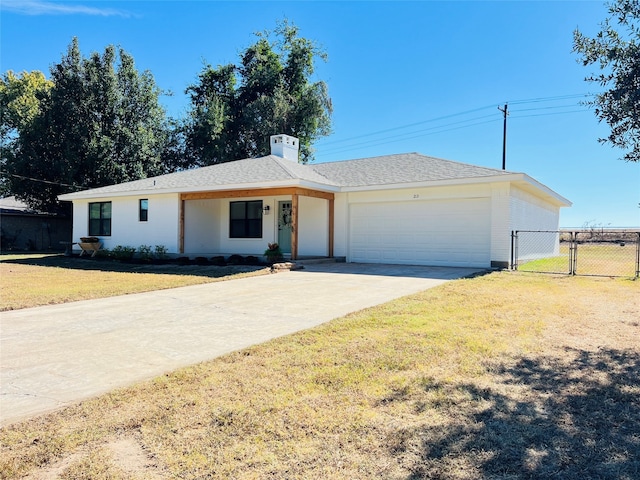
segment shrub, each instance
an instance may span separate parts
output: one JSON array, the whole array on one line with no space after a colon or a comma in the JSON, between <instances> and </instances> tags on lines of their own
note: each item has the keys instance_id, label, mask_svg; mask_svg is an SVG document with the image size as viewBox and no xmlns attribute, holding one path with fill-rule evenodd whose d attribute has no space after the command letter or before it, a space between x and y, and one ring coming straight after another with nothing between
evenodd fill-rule
<instances>
[{"instance_id":1,"label":"shrub","mask_svg":"<svg viewBox=\"0 0 640 480\"><path fill-rule=\"evenodd\" d=\"M266 251L265 249L264 255L267 259L267 262L272 264L283 260L283 255L278 243L268 243L268 247Z\"/></svg>"},{"instance_id":2,"label":"shrub","mask_svg":"<svg viewBox=\"0 0 640 480\"><path fill-rule=\"evenodd\" d=\"M167 259L168 255L168 251L166 247L163 245L156 245L154 251L155 258L159 260L163 260Z\"/></svg>"},{"instance_id":3,"label":"shrub","mask_svg":"<svg viewBox=\"0 0 640 480\"><path fill-rule=\"evenodd\" d=\"M240 255L236 254L232 254L227 260L227 264L232 265L243 265L244 263L244 257Z\"/></svg>"},{"instance_id":4,"label":"shrub","mask_svg":"<svg viewBox=\"0 0 640 480\"><path fill-rule=\"evenodd\" d=\"M215 256L210 259L211 264L217 266L226 266L226 262L224 257L222 256Z\"/></svg>"},{"instance_id":5,"label":"shrub","mask_svg":"<svg viewBox=\"0 0 640 480\"><path fill-rule=\"evenodd\" d=\"M101 248L100 250L96 251L95 256L95 258L103 259L107 259L114 258L113 255L111 251L107 249Z\"/></svg>"},{"instance_id":6,"label":"shrub","mask_svg":"<svg viewBox=\"0 0 640 480\"><path fill-rule=\"evenodd\" d=\"M254 256L247 256L245 259L245 264L250 265L260 265L261 262L260 261L258 257Z\"/></svg>"},{"instance_id":7,"label":"shrub","mask_svg":"<svg viewBox=\"0 0 640 480\"><path fill-rule=\"evenodd\" d=\"M111 250L111 256L115 259L121 261L131 261L136 251L135 247L124 246L118 245Z\"/></svg>"},{"instance_id":8,"label":"shrub","mask_svg":"<svg viewBox=\"0 0 640 480\"><path fill-rule=\"evenodd\" d=\"M147 245L140 245L137 250L138 255L139 259L143 261L148 262L153 258L152 247Z\"/></svg>"},{"instance_id":9,"label":"shrub","mask_svg":"<svg viewBox=\"0 0 640 480\"><path fill-rule=\"evenodd\" d=\"M196 257L194 260L197 265L208 265L209 263L208 259L206 257L198 256L200 257Z\"/></svg>"}]
</instances>

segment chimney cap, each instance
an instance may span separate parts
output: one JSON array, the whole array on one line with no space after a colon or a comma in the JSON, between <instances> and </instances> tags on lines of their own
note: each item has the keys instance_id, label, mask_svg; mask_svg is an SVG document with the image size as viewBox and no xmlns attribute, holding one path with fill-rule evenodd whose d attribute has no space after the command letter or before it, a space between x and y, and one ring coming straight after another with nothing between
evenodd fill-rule
<instances>
[{"instance_id":1,"label":"chimney cap","mask_svg":"<svg viewBox=\"0 0 640 480\"><path fill-rule=\"evenodd\" d=\"M299 139L290 135L282 134L270 136L271 154L283 158L297 162L299 161L298 155L299 151Z\"/></svg>"}]
</instances>

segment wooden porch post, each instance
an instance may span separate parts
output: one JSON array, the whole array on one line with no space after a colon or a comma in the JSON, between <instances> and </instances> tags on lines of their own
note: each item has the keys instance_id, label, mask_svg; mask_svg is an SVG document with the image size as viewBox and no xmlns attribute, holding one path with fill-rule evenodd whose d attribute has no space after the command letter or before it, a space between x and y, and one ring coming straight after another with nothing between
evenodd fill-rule
<instances>
[{"instance_id":1,"label":"wooden porch post","mask_svg":"<svg viewBox=\"0 0 640 480\"><path fill-rule=\"evenodd\" d=\"M334 244L334 200L332 197L329 201L329 217L328 222L329 220L328 231L329 236L328 243L328 257L331 258L335 255L333 254Z\"/></svg>"},{"instance_id":2,"label":"wooden porch post","mask_svg":"<svg viewBox=\"0 0 640 480\"><path fill-rule=\"evenodd\" d=\"M179 253L182 254L184 253L184 238L185 230L184 226L185 220L185 200L181 198L179 206Z\"/></svg>"},{"instance_id":3,"label":"wooden porch post","mask_svg":"<svg viewBox=\"0 0 640 480\"><path fill-rule=\"evenodd\" d=\"M291 260L296 260L298 253L298 217L299 195L296 193L292 193L292 222L291 255Z\"/></svg>"}]
</instances>

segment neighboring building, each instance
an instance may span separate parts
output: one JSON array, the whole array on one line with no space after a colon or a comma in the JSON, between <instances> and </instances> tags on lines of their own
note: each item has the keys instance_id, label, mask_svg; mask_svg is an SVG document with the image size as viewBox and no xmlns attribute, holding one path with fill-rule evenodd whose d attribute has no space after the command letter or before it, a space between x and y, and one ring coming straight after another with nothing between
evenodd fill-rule
<instances>
[{"instance_id":1,"label":"neighboring building","mask_svg":"<svg viewBox=\"0 0 640 480\"><path fill-rule=\"evenodd\" d=\"M172 253L185 256L242 255L262 255L268 243L276 242L294 259L305 257L343 257L349 262L486 267L507 267L510 256L511 230L558 230L559 208L572 205L569 201L527 175L433 158L416 153L392 155L346 161L303 165L298 163L298 139L285 135L271 136L271 155L236 161L63 195L59 199L73 202L73 238L97 235L108 249L118 246L163 245Z\"/></svg>"},{"instance_id":2,"label":"neighboring building","mask_svg":"<svg viewBox=\"0 0 640 480\"><path fill-rule=\"evenodd\" d=\"M0 199L0 250L5 251L27 251L64 250L65 246L60 242L70 242L72 237L72 223L71 218L61 215L38 212L31 209L24 203L12 196Z\"/></svg>"}]
</instances>

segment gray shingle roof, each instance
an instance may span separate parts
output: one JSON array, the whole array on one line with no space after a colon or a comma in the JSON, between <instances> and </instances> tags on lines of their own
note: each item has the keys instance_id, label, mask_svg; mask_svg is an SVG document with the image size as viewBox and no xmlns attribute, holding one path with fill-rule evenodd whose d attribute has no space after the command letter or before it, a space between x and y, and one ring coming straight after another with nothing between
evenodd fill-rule
<instances>
[{"instance_id":1,"label":"gray shingle roof","mask_svg":"<svg viewBox=\"0 0 640 480\"><path fill-rule=\"evenodd\" d=\"M220 189L226 186L239 186L256 187L266 183L272 184L298 182L308 182L334 190L338 187L355 187L476 178L506 174L510 172L429 157L418 153L407 153L354 160L302 165L273 155L230 162L87 190L62 196L71 199L78 196L108 196L114 194L124 194L145 191L164 191L177 192Z\"/></svg>"},{"instance_id":2,"label":"gray shingle roof","mask_svg":"<svg viewBox=\"0 0 640 480\"><path fill-rule=\"evenodd\" d=\"M172 173L164 175L87 190L81 193L86 194L105 195L129 192L155 190L181 191L199 189L205 190L228 185L247 185L281 181L300 180L335 186L335 183L322 176L307 166L298 164L272 155L236 161Z\"/></svg>"},{"instance_id":3,"label":"gray shingle roof","mask_svg":"<svg viewBox=\"0 0 640 480\"><path fill-rule=\"evenodd\" d=\"M417 153L406 153L353 160L319 164L313 166L316 172L320 173L328 179L346 187L424 182L464 179L510 174L511 172L483 167L430 157Z\"/></svg>"}]
</instances>

